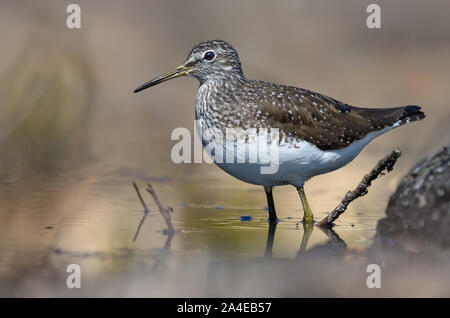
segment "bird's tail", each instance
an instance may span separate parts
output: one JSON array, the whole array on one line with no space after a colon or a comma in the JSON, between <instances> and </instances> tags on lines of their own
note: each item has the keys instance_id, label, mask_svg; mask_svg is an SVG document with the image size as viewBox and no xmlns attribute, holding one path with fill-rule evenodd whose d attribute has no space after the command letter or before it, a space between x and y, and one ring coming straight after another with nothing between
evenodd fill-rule
<instances>
[{"instance_id":1,"label":"bird's tail","mask_svg":"<svg viewBox=\"0 0 450 318\"><path fill-rule=\"evenodd\" d=\"M420 120L426 117L425 115L426 114L421 111L421 107L414 105L408 105L403 107L404 112L402 116L399 119L398 123L401 125L414 121Z\"/></svg>"},{"instance_id":2,"label":"bird's tail","mask_svg":"<svg viewBox=\"0 0 450 318\"><path fill-rule=\"evenodd\" d=\"M421 107L413 105L409 105L405 106L386 108L352 108L358 112L360 116L367 119L373 127L382 128L389 126L396 127L403 125L410 122L420 120L425 118L425 114L421 111Z\"/></svg>"}]
</instances>

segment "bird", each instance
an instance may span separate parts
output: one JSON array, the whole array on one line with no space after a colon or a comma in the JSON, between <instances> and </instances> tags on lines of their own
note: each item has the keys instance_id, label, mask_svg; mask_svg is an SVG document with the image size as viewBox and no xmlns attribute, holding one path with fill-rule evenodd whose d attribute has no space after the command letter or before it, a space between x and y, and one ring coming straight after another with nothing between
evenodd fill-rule
<instances>
[{"instance_id":1,"label":"bird","mask_svg":"<svg viewBox=\"0 0 450 318\"><path fill-rule=\"evenodd\" d=\"M266 194L269 222L278 222L273 196L273 187L291 184L297 189L303 209L303 224L313 224L314 216L306 196L304 188L305 182L315 176L339 169L351 162L362 150L373 139L399 126L425 118L420 106L412 105L394 107L372 108L356 107L310 90L258 80L247 79L244 75L237 51L228 43L222 40L207 40L194 45L191 49L184 63L168 73L164 73L136 88L134 94L168 80L184 76L195 78L200 82L195 102L195 125L205 149L212 144L216 154L214 162L227 173L245 182L263 187ZM236 161L257 151L257 144L265 146L276 145L276 172L263 174L261 168L268 165L261 160L240 162ZM241 134L236 138L247 147L239 148L229 140L215 137L226 135L227 129L238 128L244 131L277 131L273 140L266 136L250 138ZM222 153L219 148L226 153L232 152L235 161L226 162L220 161Z\"/></svg>"}]
</instances>

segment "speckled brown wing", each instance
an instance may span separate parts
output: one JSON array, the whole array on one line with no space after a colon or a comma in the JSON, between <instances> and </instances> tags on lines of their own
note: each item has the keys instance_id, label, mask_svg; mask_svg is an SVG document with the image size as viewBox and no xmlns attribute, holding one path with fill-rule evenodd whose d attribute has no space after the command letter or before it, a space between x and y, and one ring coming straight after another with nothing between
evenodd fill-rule
<instances>
[{"instance_id":1,"label":"speckled brown wing","mask_svg":"<svg viewBox=\"0 0 450 318\"><path fill-rule=\"evenodd\" d=\"M331 150L344 148L370 133L393 125L398 122L400 124L424 118L419 106L405 106L389 108L361 108L348 105L326 96L310 91L298 88L254 81L255 91L265 91L263 97L253 101L259 105L255 118L260 122L262 118L265 125L280 129L281 137L288 141L293 138L305 140L315 145L322 150Z\"/></svg>"}]
</instances>

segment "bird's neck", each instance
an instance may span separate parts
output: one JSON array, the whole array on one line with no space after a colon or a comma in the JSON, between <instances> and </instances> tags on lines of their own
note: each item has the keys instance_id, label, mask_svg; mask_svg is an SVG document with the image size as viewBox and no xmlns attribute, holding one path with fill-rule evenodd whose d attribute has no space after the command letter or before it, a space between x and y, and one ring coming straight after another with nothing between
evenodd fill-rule
<instances>
[{"instance_id":1,"label":"bird's neck","mask_svg":"<svg viewBox=\"0 0 450 318\"><path fill-rule=\"evenodd\" d=\"M238 104L236 100L247 80L243 77L221 75L220 77L211 77L200 83L196 99L196 108L195 106L196 119L203 122L208 127L226 125L229 117L238 112Z\"/></svg>"},{"instance_id":2,"label":"bird's neck","mask_svg":"<svg viewBox=\"0 0 450 318\"><path fill-rule=\"evenodd\" d=\"M211 84L218 85L224 85L224 83L228 83L230 85L234 85L232 84L238 85L244 83L246 79L241 69L233 69L226 72L216 74L216 73L204 75L203 74L199 75L194 75L199 81L201 86L207 83L210 87Z\"/></svg>"}]
</instances>

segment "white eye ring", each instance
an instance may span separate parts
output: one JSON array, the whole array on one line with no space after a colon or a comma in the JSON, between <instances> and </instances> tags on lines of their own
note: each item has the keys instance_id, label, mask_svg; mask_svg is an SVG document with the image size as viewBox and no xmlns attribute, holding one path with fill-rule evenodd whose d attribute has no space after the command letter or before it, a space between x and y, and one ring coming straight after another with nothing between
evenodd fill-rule
<instances>
[{"instance_id":1,"label":"white eye ring","mask_svg":"<svg viewBox=\"0 0 450 318\"><path fill-rule=\"evenodd\" d=\"M203 56L203 59L209 62L211 62L215 60L216 56L215 52L211 50L207 51L206 51Z\"/></svg>"}]
</instances>

